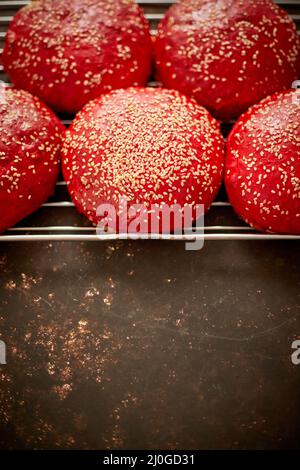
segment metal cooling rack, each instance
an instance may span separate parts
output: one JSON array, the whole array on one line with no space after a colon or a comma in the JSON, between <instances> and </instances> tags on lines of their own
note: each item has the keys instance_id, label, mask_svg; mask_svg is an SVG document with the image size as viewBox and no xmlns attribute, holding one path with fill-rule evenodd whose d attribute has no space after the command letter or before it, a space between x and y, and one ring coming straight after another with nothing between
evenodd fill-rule
<instances>
[{"instance_id":1,"label":"metal cooling rack","mask_svg":"<svg viewBox=\"0 0 300 470\"><path fill-rule=\"evenodd\" d=\"M66 183L61 179L57 184L54 196L35 213L10 230L0 237L0 242L25 241L90 241L128 239L128 234L106 234L101 236L97 235L94 227L82 216L77 213L66 188ZM257 232L237 218L227 198L224 187L206 216L204 231L200 229L184 235L165 235L161 234L139 235L139 239L177 240L184 241L200 239L209 240L300 240L300 236L265 234ZM145 14L151 25L151 33L155 36L158 22L162 19L167 8L175 2L171 0L138 0L139 4L144 8ZM0 55L2 50L7 28L15 13L23 6L29 3L29 0L0 0ZM277 0L276 2L286 9L297 25L298 33L300 35L300 0ZM0 64L0 80L9 83L8 79L3 72L3 68ZM231 125L222 125L224 137L228 135ZM62 121L67 127L73 121L69 118L62 117ZM157 86L157 82L149 82L148 86Z\"/></svg>"}]
</instances>

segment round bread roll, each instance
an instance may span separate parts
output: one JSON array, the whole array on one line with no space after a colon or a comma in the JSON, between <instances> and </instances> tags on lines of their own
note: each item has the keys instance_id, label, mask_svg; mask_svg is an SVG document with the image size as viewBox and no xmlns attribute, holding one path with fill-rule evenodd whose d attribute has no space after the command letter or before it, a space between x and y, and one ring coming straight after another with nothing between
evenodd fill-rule
<instances>
[{"instance_id":1,"label":"round bread roll","mask_svg":"<svg viewBox=\"0 0 300 470\"><path fill-rule=\"evenodd\" d=\"M181 209L187 205L193 208L198 204L203 204L206 211L216 196L222 180L224 160L224 143L218 122L203 108L194 101L174 91L164 89L142 88L130 88L126 90L118 90L102 96L87 105L77 116L66 134L62 152L63 172L71 195L77 209L97 225L102 221L96 211L101 204L113 205L118 218L120 199L125 198L128 202L129 208L135 204L143 204L148 222L153 206L161 208L165 206L179 205ZM129 226L131 220L129 215L122 227L116 226L117 231L127 230L132 231ZM183 228L174 220L170 227L171 231ZM136 232L145 232L141 227ZM161 224L159 230L163 232Z\"/></svg>"},{"instance_id":2,"label":"round bread roll","mask_svg":"<svg viewBox=\"0 0 300 470\"><path fill-rule=\"evenodd\" d=\"M3 55L4 69L15 85L36 95L57 112L76 113L90 100L113 89L135 85L145 85L151 71L152 47L149 26L139 6L132 0L36 0L20 10L15 16L8 30Z\"/></svg>"},{"instance_id":3,"label":"round bread roll","mask_svg":"<svg viewBox=\"0 0 300 470\"><path fill-rule=\"evenodd\" d=\"M8 88L1 86L0 91L0 233L13 226L19 221L39 208L49 197L53 193L59 172L61 140L62 135L65 129L56 116L42 103L36 98L24 91Z\"/></svg>"},{"instance_id":4,"label":"round bread roll","mask_svg":"<svg viewBox=\"0 0 300 470\"><path fill-rule=\"evenodd\" d=\"M256 229L263 231L290 234L300 234L300 92L291 90L267 98L239 118L228 139L227 149L225 182L229 199L239 216Z\"/></svg>"},{"instance_id":5,"label":"round bread roll","mask_svg":"<svg viewBox=\"0 0 300 470\"><path fill-rule=\"evenodd\" d=\"M193 97L219 119L227 121L237 117L266 96L290 88L294 80L298 78L300 71L300 42L295 25L286 12L269 0L182 0L170 8L160 25L155 45L155 53L159 78L166 87L178 90L185 94Z\"/></svg>"}]
</instances>

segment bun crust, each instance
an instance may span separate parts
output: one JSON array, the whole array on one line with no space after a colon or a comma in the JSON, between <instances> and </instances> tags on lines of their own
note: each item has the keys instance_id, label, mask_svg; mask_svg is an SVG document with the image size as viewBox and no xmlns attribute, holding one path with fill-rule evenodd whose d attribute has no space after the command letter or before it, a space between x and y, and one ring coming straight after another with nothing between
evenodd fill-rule
<instances>
[{"instance_id":1,"label":"bun crust","mask_svg":"<svg viewBox=\"0 0 300 470\"><path fill-rule=\"evenodd\" d=\"M143 204L149 211L151 205L178 204L182 207L186 204L194 205L203 203L206 211L214 199L222 181L224 158L224 143L218 122L203 108L194 101L172 90L144 88L131 88L126 90L119 90L103 96L88 104L77 116L67 132L63 147L63 173L73 200L79 211L86 215L96 225L100 221L96 214L97 207L101 204L111 203L117 210L120 198L126 198L131 204Z\"/></svg>"},{"instance_id":2,"label":"bun crust","mask_svg":"<svg viewBox=\"0 0 300 470\"><path fill-rule=\"evenodd\" d=\"M189 96L193 96L200 104L204 106L217 118L226 121L233 119L267 96L290 88L300 74L300 40L297 33L296 27L286 12L270 0L182 0L170 8L160 25L155 43L155 54L159 78L166 87L176 89Z\"/></svg>"},{"instance_id":3,"label":"bun crust","mask_svg":"<svg viewBox=\"0 0 300 470\"><path fill-rule=\"evenodd\" d=\"M61 137L65 129L58 119L45 105L25 91L1 87L0 92L0 233L13 226L19 221L39 208L49 197L53 193L59 172Z\"/></svg>"},{"instance_id":4,"label":"bun crust","mask_svg":"<svg viewBox=\"0 0 300 470\"><path fill-rule=\"evenodd\" d=\"M255 228L262 231L292 234L300 234L300 99L299 92L292 90L269 97L251 109L238 120L228 139L227 146L225 181L227 192L230 200L237 213L247 222Z\"/></svg>"},{"instance_id":5,"label":"bun crust","mask_svg":"<svg viewBox=\"0 0 300 470\"><path fill-rule=\"evenodd\" d=\"M90 100L113 89L135 85L145 85L151 71L152 53L152 45L148 23L144 17L141 8L132 0L39 0L31 3L16 14L9 28L6 38L3 56L3 65L12 82L19 88L25 89L38 97L58 112L74 113L78 111Z\"/></svg>"}]
</instances>

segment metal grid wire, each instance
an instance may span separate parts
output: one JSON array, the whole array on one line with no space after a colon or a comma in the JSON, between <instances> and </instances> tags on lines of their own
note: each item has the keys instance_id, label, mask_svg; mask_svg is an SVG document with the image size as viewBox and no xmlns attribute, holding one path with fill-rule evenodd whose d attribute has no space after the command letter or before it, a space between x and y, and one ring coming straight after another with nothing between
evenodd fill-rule
<instances>
[{"instance_id":1,"label":"metal grid wire","mask_svg":"<svg viewBox=\"0 0 300 470\"><path fill-rule=\"evenodd\" d=\"M57 184L54 196L34 214L23 221L15 227L10 229L4 234L0 236L0 242L25 241L92 241L125 239L129 238L127 234L113 234L97 235L95 228L83 217L78 214L71 200L66 188L66 183L61 179ZM161 234L139 235L139 239L179 240L184 241L201 239L210 240L300 240L300 236L267 234L257 232L236 217L223 188L217 199L213 204L205 219L205 227L183 235L165 235ZM175 2L171 0L138 0L139 4L144 8L145 14L151 25L151 34L156 34L157 24L162 19L167 8ZM0 54L1 54L7 28L15 13L23 6L29 3L29 0L0 0ZM276 3L286 9L297 25L298 33L300 35L300 0L276 0ZM232 124L222 126L224 137L228 136ZM0 80L8 82L8 78L4 74L2 66L0 64ZM73 121L69 118L62 117L62 121L67 127ZM149 82L148 86L157 86L157 82Z\"/></svg>"}]
</instances>

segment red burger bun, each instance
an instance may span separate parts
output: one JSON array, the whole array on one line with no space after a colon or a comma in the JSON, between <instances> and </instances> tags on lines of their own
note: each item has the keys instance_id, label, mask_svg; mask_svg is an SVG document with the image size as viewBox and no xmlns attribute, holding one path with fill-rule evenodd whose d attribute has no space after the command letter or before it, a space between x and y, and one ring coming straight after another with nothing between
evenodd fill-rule
<instances>
[{"instance_id":1,"label":"red burger bun","mask_svg":"<svg viewBox=\"0 0 300 470\"><path fill-rule=\"evenodd\" d=\"M90 103L79 113L66 133L62 151L63 172L72 198L78 210L86 216L97 226L101 220L97 215L97 208L102 204L110 204L114 206L118 215L119 202L121 198L126 198L130 207L136 204L143 204L149 217L151 206L176 205L195 207L196 204L204 204L204 210L208 209L217 194L222 180L224 160L224 143L219 124L208 112L194 101L175 91L163 89L145 88L130 88L125 90L118 90L102 96ZM172 229L176 230L180 227L174 222Z\"/></svg>"},{"instance_id":2,"label":"red burger bun","mask_svg":"<svg viewBox=\"0 0 300 470\"><path fill-rule=\"evenodd\" d=\"M300 42L295 25L286 12L270 0L181 0L170 8L158 28L158 35L155 42L155 53L158 77L167 88L176 89L189 96L193 96L200 104L204 106L217 118L224 121L230 121L267 96L290 88L294 80L298 78L300 71Z\"/></svg>"},{"instance_id":3,"label":"red burger bun","mask_svg":"<svg viewBox=\"0 0 300 470\"><path fill-rule=\"evenodd\" d=\"M15 16L8 29L3 55L3 64L6 72L17 87L24 89L37 96L56 111L72 114L78 111L90 100L113 89L137 85L145 85L151 71L152 61L152 45L149 26L139 6L132 0L39 0L31 3L20 10Z\"/></svg>"},{"instance_id":4,"label":"red burger bun","mask_svg":"<svg viewBox=\"0 0 300 470\"><path fill-rule=\"evenodd\" d=\"M19 221L39 208L53 192L59 174L60 162L61 137L65 129L56 116L38 99L26 92L2 86L0 90L0 233L13 226Z\"/></svg>"},{"instance_id":5,"label":"red burger bun","mask_svg":"<svg viewBox=\"0 0 300 470\"><path fill-rule=\"evenodd\" d=\"M228 138L227 147L225 179L226 188L229 199L238 215L255 228L261 231L286 234L300 234L300 98L299 91L291 90L270 96L253 107L238 120Z\"/></svg>"}]
</instances>

